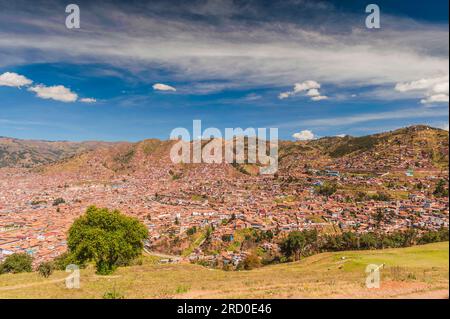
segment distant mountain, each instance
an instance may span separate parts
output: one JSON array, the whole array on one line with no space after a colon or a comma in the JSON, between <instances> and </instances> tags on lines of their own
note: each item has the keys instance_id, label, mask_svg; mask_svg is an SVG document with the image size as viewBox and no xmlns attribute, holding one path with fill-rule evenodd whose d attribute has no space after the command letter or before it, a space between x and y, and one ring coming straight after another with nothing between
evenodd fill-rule
<instances>
[{"instance_id":1,"label":"distant mountain","mask_svg":"<svg viewBox=\"0 0 450 319\"><path fill-rule=\"evenodd\" d=\"M82 143L62 142L27 141L5 138L0 138L0 167L33 167L40 166L40 169L49 172L78 172L89 175L140 174L138 173L165 174L169 171L175 179L184 177L201 176L211 176L224 177L239 174L257 174L256 165L241 164L237 165L226 164L214 165L195 164L197 165L173 164L170 159L170 151L175 141L146 140L136 143L120 143L86 142ZM311 141L279 141L279 175L294 175L303 172L305 168L331 168L349 170L375 170L432 169L443 169L449 165L449 136L447 131L426 126L414 126L389 132L359 137L327 137ZM204 140L203 145L208 144Z\"/></svg>"},{"instance_id":2,"label":"distant mountain","mask_svg":"<svg viewBox=\"0 0 450 319\"><path fill-rule=\"evenodd\" d=\"M5 137L0 137L0 168L5 167L11 167L30 168L51 163L72 157L78 154L94 150L100 147L109 147L112 143L100 142L80 142L82 143L59 141L61 142L55 142L35 140L23 140Z\"/></svg>"}]
</instances>

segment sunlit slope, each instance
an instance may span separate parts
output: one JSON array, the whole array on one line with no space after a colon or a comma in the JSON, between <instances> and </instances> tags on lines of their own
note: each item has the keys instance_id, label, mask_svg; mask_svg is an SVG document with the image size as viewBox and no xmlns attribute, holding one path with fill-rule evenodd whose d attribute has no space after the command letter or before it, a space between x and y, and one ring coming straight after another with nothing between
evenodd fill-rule
<instances>
[{"instance_id":1,"label":"sunlit slope","mask_svg":"<svg viewBox=\"0 0 450 319\"><path fill-rule=\"evenodd\" d=\"M102 298L106 293L115 291L116 295L126 298L448 298L449 262L449 244L447 242L407 248L372 251L359 251L332 253L325 253L310 257L296 263L274 265L251 271L229 272L213 270L190 264L165 265L157 263L153 257L145 257L142 265L118 269L112 276L96 276L93 269L89 268L81 271L81 288L72 290L65 288L64 279L68 274L64 272L56 272L47 280L36 274L0 275L0 298ZM366 289L365 284L366 275L365 269L368 264L385 265L381 272L381 289Z\"/></svg>"}]
</instances>

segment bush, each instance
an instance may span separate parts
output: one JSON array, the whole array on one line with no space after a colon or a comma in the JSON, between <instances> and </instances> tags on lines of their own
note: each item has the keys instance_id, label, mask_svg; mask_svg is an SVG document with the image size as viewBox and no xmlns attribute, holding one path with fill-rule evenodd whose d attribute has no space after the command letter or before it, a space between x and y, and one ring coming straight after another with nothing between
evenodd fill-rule
<instances>
[{"instance_id":1,"label":"bush","mask_svg":"<svg viewBox=\"0 0 450 319\"><path fill-rule=\"evenodd\" d=\"M13 273L32 272L32 264L33 258L27 254L23 253L16 253L7 257L4 262L0 265L0 274L9 273Z\"/></svg>"},{"instance_id":2,"label":"bush","mask_svg":"<svg viewBox=\"0 0 450 319\"><path fill-rule=\"evenodd\" d=\"M124 296L117 291L115 287L114 287L112 291L108 291L104 293L103 298L104 299L124 299Z\"/></svg>"},{"instance_id":3,"label":"bush","mask_svg":"<svg viewBox=\"0 0 450 319\"><path fill-rule=\"evenodd\" d=\"M383 192L379 192L375 195L372 195L370 198L376 201L391 201L392 199L392 197L388 194Z\"/></svg>"},{"instance_id":4,"label":"bush","mask_svg":"<svg viewBox=\"0 0 450 319\"><path fill-rule=\"evenodd\" d=\"M53 272L54 268L53 263L49 262L44 262L39 265L38 270L39 274L45 278L48 278Z\"/></svg>"},{"instance_id":5,"label":"bush","mask_svg":"<svg viewBox=\"0 0 450 319\"><path fill-rule=\"evenodd\" d=\"M233 235L227 234L224 235L223 234L221 238L223 242L231 242L233 237Z\"/></svg>"},{"instance_id":6,"label":"bush","mask_svg":"<svg viewBox=\"0 0 450 319\"><path fill-rule=\"evenodd\" d=\"M54 200L53 205L53 206L57 206L61 204L64 204L65 202L66 201L62 198L58 198Z\"/></svg>"},{"instance_id":7,"label":"bush","mask_svg":"<svg viewBox=\"0 0 450 319\"><path fill-rule=\"evenodd\" d=\"M77 264L82 264L89 261L94 261L96 265L97 273L104 275L112 273L119 266L126 265L132 261L141 254L143 247L143 241L148 238L148 231L145 225L135 218L124 215L117 210L111 211L105 208L101 209L91 205L87 210L86 214L77 219L70 228L67 242L70 254L75 260Z\"/></svg>"},{"instance_id":8,"label":"bush","mask_svg":"<svg viewBox=\"0 0 450 319\"><path fill-rule=\"evenodd\" d=\"M257 254L253 252L249 255L239 264L238 269L250 270L261 267L262 265L261 261Z\"/></svg>"},{"instance_id":9,"label":"bush","mask_svg":"<svg viewBox=\"0 0 450 319\"><path fill-rule=\"evenodd\" d=\"M448 197L449 195L449 190L445 188L446 184L445 180L443 179L441 179L437 184L435 189L433 193L436 197Z\"/></svg>"},{"instance_id":10,"label":"bush","mask_svg":"<svg viewBox=\"0 0 450 319\"><path fill-rule=\"evenodd\" d=\"M330 196L334 194L337 190L337 186L334 184L325 183L324 185L316 187L316 192L320 195L326 196Z\"/></svg>"},{"instance_id":11,"label":"bush","mask_svg":"<svg viewBox=\"0 0 450 319\"><path fill-rule=\"evenodd\" d=\"M53 261L53 268L57 270L62 270L64 271L68 265L76 263L73 257L67 252L64 253L56 257Z\"/></svg>"},{"instance_id":12,"label":"bush","mask_svg":"<svg viewBox=\"0 0 450 319\"><path fill-rule=\"evenodd\" d=\"M189 228L186 232L188 236L191 236L197 232L197 230L196 226L192 226L194 227Z\"/></svg>"}]
</instances>

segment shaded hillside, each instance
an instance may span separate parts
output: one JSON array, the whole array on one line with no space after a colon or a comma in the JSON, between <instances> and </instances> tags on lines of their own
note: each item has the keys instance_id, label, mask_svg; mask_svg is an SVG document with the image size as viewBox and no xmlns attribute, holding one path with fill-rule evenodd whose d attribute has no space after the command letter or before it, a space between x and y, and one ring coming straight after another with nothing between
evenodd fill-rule
<instances>
[{"instance_id":1,"label":"shaded hillside","mask_svg":"<svg viewBox=\"0 0 450 319\"><path fill-rule=\"evenodd\" d=\"M56 142L33 140L23 140L4 137L0 137L0 168L5 167L17 167L28 168L51 163L62 160L87 151L93 150L101 146L109 146L111 143L99 142L83 142L79 143L71 142Z\"/></svg>"}]
</instances>

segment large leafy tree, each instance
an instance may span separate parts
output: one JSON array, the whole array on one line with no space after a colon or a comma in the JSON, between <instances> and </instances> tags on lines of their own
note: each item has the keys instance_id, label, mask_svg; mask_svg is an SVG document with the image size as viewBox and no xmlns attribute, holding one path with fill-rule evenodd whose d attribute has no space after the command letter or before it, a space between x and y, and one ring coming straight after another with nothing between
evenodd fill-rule
<instances>
[{"instance_id":1,"label":"large leafy tree","mask_svg":"<svg viewBox=\"0 0 450 319\"><path fill-rule=\"evenodd\" d=\"M302 255L309 250L313 250L317 244L318 237L317 236L317 231L313 230L305 230L303 231L294 231L290 232L286 239L282 242L280 246L281 250L286 257L293 257L294 261L300 260Z\"/></svg>"},{"instance_id":2,"label":"large leafy tree","mask_svg":"<svg viewBox=\"0 0 450 319\"><path fill-rule=\"evenodd\" d=\"M148 230L141 222L134 218L123 215L118 210L110 211L105 208L99 208L92 206L87 209L86 214L75 220L69 231L68 242L69 252L77 262L82 263L90 261L95 261L98 274L107 274L111 273L119 266L128 264L142 253L143 246L143 242L148 236Z\"/></svg>"}]
</instances>

